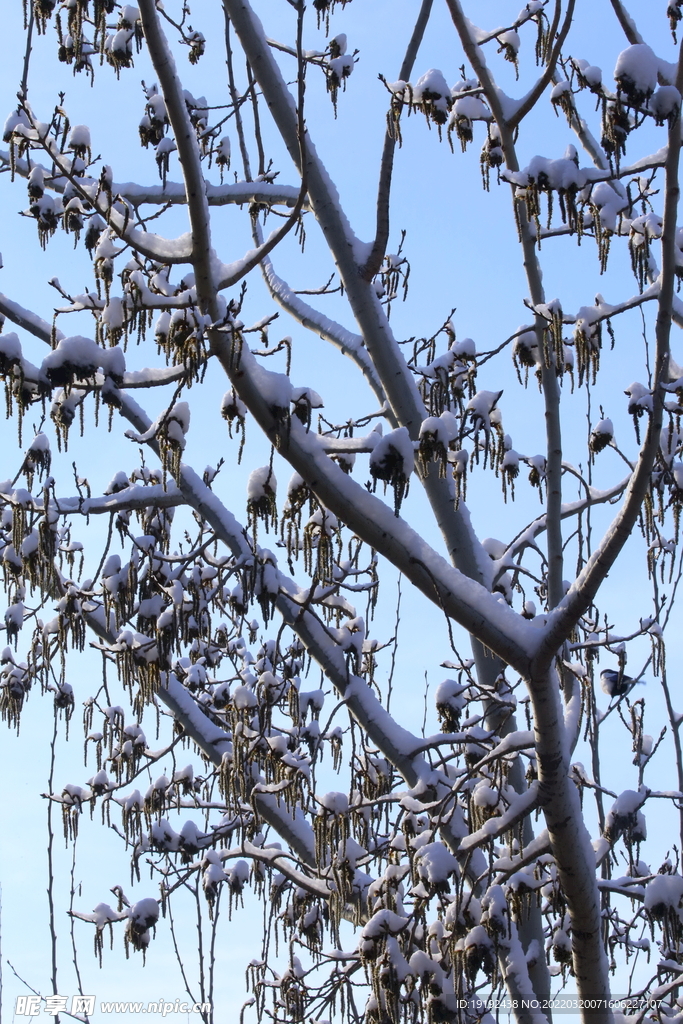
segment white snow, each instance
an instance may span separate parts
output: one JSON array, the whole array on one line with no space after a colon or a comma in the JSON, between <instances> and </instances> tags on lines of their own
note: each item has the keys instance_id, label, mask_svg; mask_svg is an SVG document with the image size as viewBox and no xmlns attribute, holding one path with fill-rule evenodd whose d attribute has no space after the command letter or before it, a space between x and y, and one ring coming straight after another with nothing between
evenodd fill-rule
<instances>
[{"instance_id":1,"label":"white snow","mask_svg":"<svg viewBox=\"0 0 683 1024\"><path fill-rule=\"evenodd\" d=\"M681 96L677 88L671 85L663 85L651 97L649 103L649 107L657 120L661 123L679 108L681 103Z\"/></svg>"},{"instance_id":2,"label":"white snow","mask_svg":"<svg viewBox=\"0 0 683 1024\"><path fill-rule=\"evenodd\" d=\"M643 904L645 909L655 917L659 917L668 909L675 911L679 919L683 924L683 877L676 874L659 874L646 884Z\"/></svg>"},{"instance_id":3,"label":"white snow","mask_svg":"<svg viewBox=\"0 0 683 1024\"><path fill-rule=\"evenodd\" d=\"M382 468L386 464L397 462L399 471L405 478L409 477L414 468L414 452L413 443L406 427L400 427L383 436L376 445L370 455L370 462L371 472L373 467L381 474Z\"/></svg>"},{"instance_id":4,"label":"white snow","mask_svg":"<svg viewBox=\"0 0 683 1024\"><path fill-rule=\"evenodd\" d=\"M100 368L115 379L121 379L125 370L125 357L122 349L118 346L103 350L93 340L80 336L73 336L61 340L56 347L43 361L41 369L52 382L58 384L66 383L74 373L77 377L90 377Z\"/></svg>"},{"instance_id":5,"label":"white snow","mask_svg":"<svg viewBox=\"0 0 683 1024\"><path fill-rule=\"evenodd\" d=\"M347 794L339 792L328 792L318 798L321 807L330 812L336 815L344 815L348 813L349 807L349 803Z\"/></svg>"},{"instance_id":6,"label":"white snow","mask_svg":"<svg viewBox=\"0 0 683 1024\"><path fill-rule=\"evenodd\" d=\"M443 842L434 842L426 844L417 852L415 858L418 874L432 885L439 885L445 883L450 875L455 874L458 869L457 860Z\"/></svg>"},{"instance_id":7,"label":"white snow","mask_svg":"<svg viewBox=\"0 0 683 1024\"><path fill-rule=\"evenodd\" d=\"M247 488L247 494L249 502L257 502L265 497L277 494L277 481L271 466L264 466L252 471L248 479Z\"/></svg>"},{"instance_id":8,"label":"white snow","mask_svg":"<svg viewBox=\"0 0 683 1024\"><path fill-rule=\"evenodd\" d=\"M91 140L90 129L85 125L73 125L70 133L68 143L69 148L74 150L83 149L89 149L91 145Z\"/></svg>"},{"instance_id":9,"label":"white snow","mask_svg":"<svg viewBox=\"0 0 683 1024\"><path fill-rule=\"evenodd\" d=\"M431 69L420 77L413 88L413 97L415 102L419 103L426 99L430 100L439 109L445 114L448 112L448 104L446 98L450 99L451 91L442 72L437 69Z\"/></svg>"},{"instance_id":10,"label":"white snow","mask_svg":"<svg viewBox=\"0 0 683 1024\"><path fill-rule=\"evenodd\" d=\"M657 86L657 78L659 67L659 61L652 49L646 43L639 43L629 47L620 53L614 71L614 78L620 88L635 102L640 102L652 94Z\"/></svg>"}]
</instances>

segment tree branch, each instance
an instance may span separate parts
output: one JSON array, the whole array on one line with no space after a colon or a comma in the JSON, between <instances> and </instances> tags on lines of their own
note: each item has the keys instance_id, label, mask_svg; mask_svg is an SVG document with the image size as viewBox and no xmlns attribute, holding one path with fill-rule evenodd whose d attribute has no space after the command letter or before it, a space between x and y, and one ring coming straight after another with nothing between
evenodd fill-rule
<instances>
[{"instance_id":1,"label":"tree branch","mask_svg":"<svg viewBox=\"0 0 683 1024\"><path fill-rule=\"evenodd\" d=\"M347 296L370 356L385 390L395 421L406 427L415 441L426 413L414 380L404 360L373 287L359 276L359 258L365 249L354 234L339 204L338 197L307 133L304 142L308 190L315 215L337 264ZM224 0L224 4L292 160L299 167L301 158L295 105L266 41L261 24L246 0ZM449 479L442 479L436 466L432 465L424 480L424 485L438 525L445 540L449 556L462 573L483 583L482 566L487 565L487 558L473 531L465 507L454 510ZM305 462L300 462L294 467L310 483ZM250 407L250 401L240 392L242 399ZM223 363L229 368L229 357Z\"/></svg>"},{"instance_id":2,"label":"tree branch","mask_svg":"<svg viewBox=\"0 0 683 1024\"><path fill-rule=\"evenodd\" d=\"M139 7L142 25L151 58L164 98L169 119L174 135L184 180L191 231L191 248L190 257L194 268L198 298L203 313L208 313L213 320L217 319L218 313L215 297L215 284L212 264L213 252L211 244L209 211L195 130L190 120L181 84L178 78L174 60L160 26L154 0L140 0Z\"/></svg>"},{"instance_id":3,"label":"tree branch","mask_svg":"<svg viewBox=\"0 0 683 1024\"><path fill-rule=\"evenodd\" d=\"M532 546L536 537L546 530L546 515L542 515L523 530L517 536L508 546L502 558L494 561L494 583L498 581L505 572L514 568L513 559L528 547ZM611 502L627 488L630 475L608 490L597 492L593 487L586 498L562 505L561 512L561 520L579 515L587 509L596 505Z\"/></svg>"},{"instance_id":4,"label":"tree branch","mask_svg":"<svg viewBox=\"0 0 683 1024\"><path fill-rule=\"evenodd\" d=\"M535 105L552 79L565 40L572 22L575 4L575 0L569 0L561 31L555 43L547 66L540 78L520 103L508 121L510 128L514 130ZM559 2L557 14L559 15Z\"/></svg>"},{"instance_id":5,"label":"tree branch","mask_svg":"<svg viewBox=\"0 0 683 1024\"><path fill-rule=\"evenodd\" d=\"M630 480L623 505L601 542L547 624L536 658L539 667L549 664L561 643L567 639L572 628L591 603L635 526L644 499L650 486L651 473L660 444L665 394L663 387L668 381L669 361L669 344L672 318L676 264L676 239L677 213L680 191L678 176L681 141L680 112L669 128L669 145L666 166L666 184L662 236L662 268L656 327L656 347L652 409L646 437L635 469ZM683 89L683 44L679 54L677 85L679 92Z\"/></svg>"},{"instance_id":6,"label":"tree branch","mask_svg":"<svg viewBox=\"0 0 683 1024\"><path fill-rule=\"evenodd\" d=\"M300 192L299 188L268 181L241 181L217 185L206 181L206 195L209 206L244 205L255 203L264 206L283 206L291 208L295 206ZM157 206L184 205L188 202L184 183L167 180L165 184L153 185L143 185L136 182L114 182L111 187L112 195L120 196L136 208L146 205ZM48 168L32 160L30 167L26 160L16 157L14 164L15 173L26 179L33 168L38 167L43 171L45 187L61 195L65 189L64 176L54 176ZM9 151L0 148L0 168L11 168ZM308 207L305 201L303 209Z\"/></svg>"},{"instance_id":7,"label":"tree branch","mask_svg":"<svg viewBox=\"0 0 683 1024\"><path fill-rule=\"evenodd\" d=\"M634 21L620 0L610 0L616 16L624 32L629 43L632 45L640 44L644 42L643 38L638 31Z\"/></svg>"},{"instance_id":8,"label":"tree branch","mask_svg":"<svg viewBox=\"0 0 683 1024\"><path fill-rule=\"evenodd\" d=\"M342 353L352 359L361 370L381 405L385 403L386 397L380 380L364 346L362 337L347 330L299 298L286 283L275 273L270 259L266 257L261 264L263 275L273 299L302 325L336 346ZM397 425L395 419L392 425Z\"/></svg>"},{"instance_id":9,"label":"tree branch","mask_svg":"<svg viewBox=\"0 0 683 1024\"><path fill-rule=\"evenodd\" d=\"M394 134L387 128L381 159L377 203L376 234L371 251L364 266L360 270L361 277L370 282L380 269L388 244L390 225L390 196L395 149L397 140ZM423 0L399 74L399 80L408 82L431 12L434 0Z\"/></svg>"}]
</instances>

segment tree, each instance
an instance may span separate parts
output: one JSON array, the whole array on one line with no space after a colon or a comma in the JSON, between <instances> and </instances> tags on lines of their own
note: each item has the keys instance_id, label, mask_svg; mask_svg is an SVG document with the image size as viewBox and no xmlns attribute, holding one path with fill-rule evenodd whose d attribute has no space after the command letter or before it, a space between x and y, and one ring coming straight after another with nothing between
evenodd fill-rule
<instances>
[{"instance_id":1,"label":"tree","mask_svg":"<svg viewBox=\"0 0 683 1024\"><path fill-rule=\"evenodd\" d=\"M613 76L575 55L575 0L531 0L517 16L498 4L504 26L489 32L470 22L459 0L423 0L412 24L395 27L406 48L397 80L376 83L387 108L372 242L358 240L315 146L314 95L323 80L336 112L358 59L336 27L355 17L348 0L289 1L289 42L272 41L248 0L227 0L197 17L223 16L227 87L212 81L209 99L184 91L174 51L201 65L216 36L193 29L186 4L177 16L150 0L131 8L108 0L37 0L26 9L27 51L18 104L5 124L3 166L27 191L41 246L63 230L89 251L94 282L81 294L53 279L63 302L51 318L1 295L0 371L23 451L0 488L7 611L0 706L9 726L18 727L32 686L53 699L55 734L83 702L89 778L47 794L73 836L84 809L99 806L128 847L141 896L71 912L93 926L100 957L107 930L122 929L127 945L144 954L159 918L189 889L214 936L220 899L237 904L249 889L272 905L263 949L249 969L253 1015L274 1020L474 1020L484 1012L476 1003L506 991L518 1022L537 1020L555 974L575 987L596 1021L611 1020L610 987L664 1000L662 1012L673 1016L683 957L683 887L677 843L683 845L681 723L667 675L664 638L681 572L678 537L683 494L683 373L669 353L671 323L683 325L683 307L674 291L683 266L683 230L677 228L682 60L657 57L619 0L610 1L624 43ZM477 134L486 200L509 195L529 321L486 349L456 337L458 316L436 295L438 330L404 341L392 329L411 268L393 227L392 180L400 146L419 119L468 161ZM98 125L71 124L63 94L49 118L29 103L29 59L56 31L60 62L113 95L136 61L150 60L156 82L145 87L140 141L154 152L161 184L121 184L92 151ZM453 649L435 699L442 732L424 738L408 728L391 682L402 675L396 635L383 652L371 620L385 566L449 628ZM225 377L222 411L233 438L225 461L240 460L247 430L261 429L269 447L266 465L250 473L245 520L222 465L197 472L184 457L205 393ZM75 418L108 415L110 429L148 454L97 492L75 471L76 496L64 470ZM303 343L301 327L336 347L355 367L357 383L341 426L326 418L319 393L293 381L288 360ZM619 274L620 301L597 299L573 312L544 293L541 259L553 270L553 247L597 277L628 251L636 287ZM605 580L629 556L619 579L629 580L634 531L651 586L630 627L613 623ZM514 388L528 396L541 395L540 456L517 452L502 422L515 424ZM286 251L287 278L299 278L293 238L326 248L331 279L301 296L276 264ZM453 67L419 76L431 17L448 20ZM74 655L88 645L102 653L105 681L86 701L74 695ZM467 508L497 480L501 542L480 540ZM641 860L646 811L668 800L678 824L651 845L663 866ZM575 140L562 157L520 157L554 115ZM535 35L536 66L519 99L506 95L497 82ZM611 793L600 759L619 725L628 741L618 778L631 788ZM665 719L655 740L636 684L647 674L659 682ZM225 205L239 206L254 248L240 256L217 217ZM244 326L245 284L261 274L267 290L256 324ZM153 780L154 766L185 746L202 761ZM295 324L294 337L267 346L275 305ZM150 750L146 735L160 716L173 727L162 752ZM678 786L648 784L665 754ZM495 238L489 230L473 240L484 270ZM640 969L650 932L660 948L658 965ZM641 315L645 355L624 340ZM153 420L132 394L141 390L162 409ZM275 480L285 462L294 472L284 500ZM155 232L174 229L182 206L190 229L176 238ZM666 10L674 42L682 11L678 0ZM148 861L161 892L144 888L140 868ZM544 506L527 521L529 487ZM446 655L427 651L425 668L435 671ZM466 190L451 189L453 203L475 203ZM55 921L51 989L57 994ZM176 152L182 183L169 179ZM642 670L625 669L648 649Z\"/></svg>"}]
</instances>

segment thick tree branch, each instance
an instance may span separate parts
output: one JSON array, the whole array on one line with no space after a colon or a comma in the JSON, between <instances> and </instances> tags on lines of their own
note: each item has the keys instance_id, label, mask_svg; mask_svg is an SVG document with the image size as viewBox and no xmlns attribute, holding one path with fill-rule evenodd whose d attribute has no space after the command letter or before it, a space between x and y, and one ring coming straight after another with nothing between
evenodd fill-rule
<instances>
[{"instance_id":1,"label":"thick tree branch","mask_svg":"<svg viewBox=\"0 0 683 1024\"><path fill-rule=\"evenodd\" d=\"M602 940L602 922L595 870L595 855L582 815L578 790L569 776L569 753L557 677L549 672L545 677L535 676L528 681L534 712L534 727L539 778L539 802L544 814L552 851L557 864L563 895L566 899L571 919L573 964L579 997L609 999L610 990L608 964ZM595 1020L603 1024L611 1024L612 1015L605 1002L605 1010L595 1010Z\"/></svg>"}]
</instances>

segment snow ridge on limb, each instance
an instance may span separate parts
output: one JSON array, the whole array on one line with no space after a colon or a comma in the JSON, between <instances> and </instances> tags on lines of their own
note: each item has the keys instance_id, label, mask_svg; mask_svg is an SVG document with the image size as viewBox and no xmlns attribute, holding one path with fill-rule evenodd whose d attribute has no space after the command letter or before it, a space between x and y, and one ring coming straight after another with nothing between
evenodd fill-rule
<instances>
[{"instance_id":1,"label":"snow ridge on limb","mask_svg":"<svg viewBox=\"0 0 683 1024\"><path fill-rule=\"evenodd\" d=\"M263 276L273 298L302 325L329 341L358 365L372 388L380 405L386 401L384 390L366 350L364 349L362 337L349 331L303 301L274 271L271 260L266 256L261 263Z\"/></svg>"},{"instance_id":2,"label":"snow ridge on limb","mask_svg":"<svg viewBox=\"0 0 683 1024\"><path fill-rule=\"evenodd\" d=\"M108 207L102 199L97 199L97 184L88 185L79 185L73 178L70 160L62 154L51 140L46 139L44 143L51 158L63 176L72 182L87 202L92 203L94 209L102 215L120 239L130 245L138 252L148 258L170 264L182 264L190 262L192 252L191 235L186 233L174 239L165 239L158 235L138 229L130 223L130 218L113 207Z\"/></svg>"},{"instance_id":3,"label":"snow ridge on limb","mask_svg":"<svg viewBox=\"0 0 683 1024\"><path fill-rule=\"evenodd\" d=\"M48 344L50 344L52 336L52 327L40 317L4 295L0 293L0 313L19 326ZM64 336L61 331L56 331L55 336L57 341L61 340Z\"/></svg>"},{"instance_id":4,"label":"snow ridge on limb","mask_svg":"<svg viewBox=\"0 0 683 1024\"><path fill-rule=\"evenodd\" d=\"M266 181L242 181L232 184L228 183L219 185L210 182L206 183L207 200L210 206L239 205L256 202L261 205L282 205L291 208L295 206L300 192L299 188ZM111 188L112 193L124 199L136 208L145 205L159 206L172 205L185 205L187 201L184 183L168 181L163 185L145 185L135 182L113 182ZM30 171L37 166L43 171L46 186L57 193L63 193L65 186L63 176L52 176L46 167L32 160L30 169L25 159L17 157L14 162L15 173L23 177L28 177ZM10 168L11 164L9 152L0 148L0 167Z\"/></svg>"},{"instance_id":5,"label":"snow ridge on limb","mask_svg":"<svg viewBox=\"0 0 683 1024\"><path fill-rule=\"evenodd\" d=\"M610 0L616 16L620 24L629 43L632 45L642 44L644 40L637 28L634 20L627 10L621 0Z\"/></svg>"},{"instance_id":6,"label":"snow ridge on limb","mask_svg":"<svg viewBox=\"0 0 683 1024\"><path fill-rule=\"evenodd\" d=\"M525 793L519 795L514 803L500 816L489 819L482 828L464 837L460 845L460 852L467 852L491 840L502 836L538 805L539 801L539 782L534 780Z\"/></svg>"}]
</instances>

